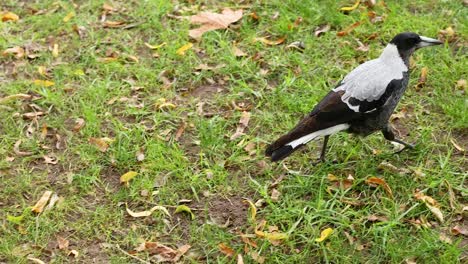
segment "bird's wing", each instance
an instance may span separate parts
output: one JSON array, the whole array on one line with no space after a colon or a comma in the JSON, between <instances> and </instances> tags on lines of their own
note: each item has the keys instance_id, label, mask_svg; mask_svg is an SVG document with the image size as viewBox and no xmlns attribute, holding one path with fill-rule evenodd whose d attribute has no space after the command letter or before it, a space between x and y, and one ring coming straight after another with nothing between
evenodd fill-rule
<instances>
[{"instance_id":1,"label":"bird's wing","mask_svg":"<svg viewBox=\"0 0 468 264\"><path fill-rule=\"evenodd\" d=\"M341 98L343 102L347 104L349 108L355 112L361 112L361 113L373 111L384 104L394 89L397 82L402 80L407 69L405 65L396 64L396 65L391 64L379 58L362 64L349 73L333 91L340 92L340 91L344 92Z\"/></svg>"}]
</instances>

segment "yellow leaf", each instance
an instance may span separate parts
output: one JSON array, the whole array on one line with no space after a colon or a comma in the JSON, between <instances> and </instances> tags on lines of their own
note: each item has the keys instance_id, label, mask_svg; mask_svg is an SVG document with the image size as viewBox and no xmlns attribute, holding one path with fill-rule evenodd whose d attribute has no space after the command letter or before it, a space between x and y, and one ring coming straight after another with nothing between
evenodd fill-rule
<instances>
[{"instance_id":1,"label":"yellow leaf","mask_svg":"<svg viewBox=\"0 0 468 264\"><path fill-rule=\"evenodd\" d=\"M10 21L15 21L19 20L19 16L11 12L8 12L2 15L2 20L3 22Z\"/></svg>"},{"instance_id":2,"label":"yellow leaf","mask_svg":"<svg viewBox=\"0 0 468 264\"><path fill-rule=\"evenodd\" d=\"M124 174L120 177L120 183L124 183L128 184L128 182L136 176L138 175L138 173L134 171L130 171Z\"/></svg>"},{"instance_id":3,"label":"yellow leaf","mask_svg":"<svg viewBox=\"0 0 468 264\"><path fill-rule=\"evenodd\" d=\"M39 80L37 79L33 81L34 84L38 86L42 86L47 87L53 86L55 83L51 81L45 80Z\"/></svg>"},{"instance_id":4,"label":"yellow leaf","mask_svg":"<svg viewBox=\"0 0 468 264\"><path fill-rule=\"evenodd\" d=\"M331 228L326 228L326 229L322 231L320 237L314 240L317 242L321 242L328 238L333 232L333 229Z\"/></svg>"},{"instance_id":5,"label":"yellow leaf","mask_svg":"<svg viewBox=\"0 0 468 264\"><path fill-rule=\"evenodd\" d=\"M190 214L191 216L192 221L195 217L195 215L194 215L189 207L185 205L181 205L177 206L177 207L175 211L175 213L185 212Z\"/></svg>"},{"instance_id":6,"label":"yellow leaf","mask_svg":"<svg viewBox=\"0 0 468 264\"><path fill-rule=\"evenodd\" d=\"M349 7L344 7L340 8L340 11L352 11L356 9L359 5L360 4L360 0L357 0L354 4L353 6Z\"/></svg>"},{"instance_id":7,"label":"yellow leaf","mask_svg":"<svg viewBox=\"0 0 468 264\"><path fill-rule=\"evenodd\" d=\"M251 221L254 223L256 222L256 215L257 209L255 205L252 201L248 200L245 200L245 202L247 202L250 206Z\"/></svg>"},{"instance_id":8,"label":"yellow leaf","mask_svg":"<svg viewBox=\"0 0 468 264\"><path fill-rule=\"evenodd\" d=\"M152 45L150 44L145 42L144 44L146 44L144 45L150 49L154 49L152 50L157 49L158 49L166 45L168 43L164 42L162 44L156 45Z\"/></svg>"},{"instance_id":9,"label":"yellow leaf","mask_svg":"<svg viewBox=\"0 0 468 264\"><path fill-rule=\"evenodd\" d=\"M150 210L139 212L134 212L127 207L126 209L130 216L137 218L140 217L146 217L151 215L155 210L159 210L166 214L166 215L170 217L170 215L168 211L165 207L161 206L155 206L150 209Z\"/></svg>"},{"instance_id":10,"label":"yellow leaf","mask_svg":"<svg viewBox=\"0 0 468 264\"><path fill-rule=\"evenodd\" d=\"M80 76L84 76L85 74L85 73L82 69L78 69L73 72L74 74L75 75Z\"/></svg>"},{"instance_id":11,"label":"yellow leaf","mask_svg":"<svg viewBox=\"0 0 468 264\"><path fill-rule=\"evenodd\" d=\"M72 19L75 15L75 14L74 12L70 12L63 18L63 22L65 22L65 23Z\"/></svg>"},{"instance_id":12,"label":"yellow leaf","mask_svg":"<svg viewBox=\"0 0 468 264\"><path fill-rule=\"evenodd\" d=\"M59 56L58 44L54 44L53 47L52 54L54 58L55 56L55 58Z\"/></svg>"},{"instance_id":13,"label":"yellow leaf","mask_svg":"<svg viewBox=\"0 0 468 264\"><path fill-rule=\"evenodd\" d=\"M269 240L284 240L288 238L289 237L288 234L284 233L276 232L268 233L270 232L258 231L259 230L255 231L255 234L260 237L263 237Z\"/></svg>"},{"instance_id":14,"label":"yellow leaf","mask_svg":"<svg viewBox=\"0 0 468 264\"><path fill-rule=\"evenodd\" d=\"M267 45L274 46L274 45L278 45L284 42L286 38L287 37L282 37L278 39L274 40L270 40L264 37L259 37L261 38L255 38L255 41L259 41Z\"/></svg>"},{"instance_id":15,"label":"yellow leaf","mask_svg":"<svg viewBox=\"0 0 468 264\"><path fill-rule=\"evenodd\" d=\"M428 208L441 223L445 222L444 221L444 217L442 211L438 208L429 204L430 203L425 202L425 204Z\"/></svg>"},{"instance_id":16,"label":"yellow leaf","mask_svg":"<svg viewBox=\"0 0 468 264\"><path fill-rule=\"evenodd\" d=\"M191 49L193 45L192 43L188 43L184 45L178 49L177 49L176 53L181 56L185 55L185 52L190 49Z\"/></svg>"},{"instance_id":17,"label":"yellow leaf","mask_svg":"<svg viewBox=\"0 0 468 264\"><path fill-rule=\"evenodd\" d=\"M38 66L38 73L43 76L46 76L47 74L47 70L45 66Z\"/></svg>"},{"instance_id":18,"label":"yellow leaf","mask_svg":"<svg viewBox=\"0 0 468 264\"><path fill-rule=\"evenodd\" d=\"M41 213L43 210L45 206L49 200L52 194L52 191L45 191L42 196L34 206L31 210L33 212L37 213Z\"/></svg>"},{"instance_id":19,"label":"yellow leaf","mask_svg":"<svg viewBox=\"0 0 468 264\"><path fill-rule=\"evenodd\" d=\"M109 147L108 143L103 139L105 138L96 138L92 137L87 141L92 144L96 146L101 152L106 152Z\"/></svg>"}]
</instances>

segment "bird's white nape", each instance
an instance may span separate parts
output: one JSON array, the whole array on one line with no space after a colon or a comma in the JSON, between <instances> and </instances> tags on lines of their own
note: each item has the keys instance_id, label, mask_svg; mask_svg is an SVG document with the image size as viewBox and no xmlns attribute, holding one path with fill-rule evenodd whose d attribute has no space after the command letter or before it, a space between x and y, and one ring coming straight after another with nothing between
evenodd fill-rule
<instances>
[{"instance_id":1,"label":"bird's white nape","mask_svg":"<svg viewBox=\"0 0 468 264\"><path fill-rule=\"evenodd\" d=\"M316 131L312 133L295 140L287 144L293 148L296 148L297 146L305 144L314 139L321 136L325 136L330 135L349 128L351 126L348 124L339 124L339 125Z\"/></svg>"}]
</instances>

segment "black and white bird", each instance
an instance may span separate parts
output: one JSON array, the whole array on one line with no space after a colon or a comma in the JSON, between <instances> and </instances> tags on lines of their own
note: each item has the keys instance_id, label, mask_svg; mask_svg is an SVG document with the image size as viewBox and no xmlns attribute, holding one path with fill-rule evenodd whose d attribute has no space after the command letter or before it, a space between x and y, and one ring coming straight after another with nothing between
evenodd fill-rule
<instances>
[{"instance_id":1,"label":"black and white bird","mask_svg":"<svg viewBox=\"0 0 468 264\"><path fill-rule=\"evenodd\" d=\"M420 48L442 44L441 41L406 31L395 36L385 48L380 56L376 59L365 62L354 69L332 90L315 106L313 110L296 125L291 131L268 146L265 153L273 161L278 161L285 158L295 151L309 142L320 137L324 137L324 141L321 154L320 161L324 161L327 144L330 135L342 131L362 136L366 136L376 131L381 131L385 139L403 144L407 148L413 148L413 146L396 138L388 123L391 115L396 107L407 87L409 79L409 60L414 51Z\"/></svg>"}]
</instances>

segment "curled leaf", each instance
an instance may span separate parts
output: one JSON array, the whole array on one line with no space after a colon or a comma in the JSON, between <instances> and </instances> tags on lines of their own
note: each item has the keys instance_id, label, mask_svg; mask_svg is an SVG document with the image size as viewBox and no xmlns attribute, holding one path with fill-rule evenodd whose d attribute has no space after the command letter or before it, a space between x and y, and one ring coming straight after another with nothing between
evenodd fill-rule
<instances>
[{"instance_id":1,"label":"curled leaf","mask_svg":"<svg viewBox=\"0 0 468 264\"><path fill-rule=\"evenodd\" d=\"M96 146L101 152L105 152L108 150L109 146L108 142L109 143L114 141L113 140L109 138L98 138L90 137L88 141L89 143Z\"/></svg>"},{"instance_id":2,"label":"curled leaf","mask_svg":"<svg viewBox=\"0 0 468 264\"><path fill-rule=\"evenodd\" d=\"M320 237L314 240L317 242L321 242L328 238L333 232L333 229L331 228L326 228L326 229L322 231Z\"/></svg>"},{"instance_id":3,"label":"curled leaf","mask_svg":"<svg viewBox=\"0 0 468 264\"><path fill-rule=\"evenodd\" d=\"M159 210L166 214L168 217L172 217L171 216L169 212L165 207L161 206L155 206L150 209L150 210L139 212L134 212L127 207L126 210L130 216L135 217L135 218L144 217L150 216L154 211Z\"/></svg>"},{"instance_id":4,"label":"curled leaf","mask_svg":"<svg viewBox=\"0 0 468 264\"><path fill-rule=\"evenodd\" d=\"M250 217L252 222L255 223L256 221L256 217L257 209L254 203L251 201L247 199L243 201L246 202L250 205L249 209L250 207Z\"/></svg>"},{"instance_id":5,"label":"curled leaf","mask_svg":"<svg viewBox=\"0 0 468 264\"><path fill-rule=\"evenodd\" d=\"M257 236L265 238L271 241L280 240L284 240L289 238L288 234L279 232L267 232L256 230L255 233Z\"/></svg>"},{"instance_id":6,"label":"curled leaf","mask_svg":"<svg viewBox=\"0 0 468 264\"><path fill-rule=\"evenodd\" d=\"M315 37L319 37L321 35L329 31L331 27L330 26L329 24L325 24L323 25L322 25L316 28L314 33Z\"/></svg>"},{"instance_id":7,"label":"curled leaf","mask_svg":"<svg viewBox=\"0 0 468 264\"><path fill-rule=\"evenodd\" d=\"M197 40L200 40L203 34L206 32L218 29L228 28L229 25L241 19L243 14L243 10L242 9L234 11L226 7L221 14L217 13L209 12L202 12L199 14L191 16L190 21L193 24L201 24L201 27L193 29L189 31L189 36Z\"/></svg>"},{"instance_id":8,"label":"curled leaf","mask_svg":"<svg viewBox=\"0 0 468 264\"><path fill-rule=\"evenodd\" d=\"M27 99L31 99L32 97L31 95L25 94L13 94L15 95L11 95L1 98L0 99L0 104L4 104L16 99L22 99L26 100Z\"/></svg>"},{"instance_id":9,"label":"curled leaf","mask_svg":"<svg viewBox=\"0 0 468 264\"><path fill-rule=\"evenodd\" d=\"M192 221L195 217L195 215L194 215L189 207L185 205L180 205L176 207L175 213L179 213L184 212L190 214L191 218Z\"/></svg>"},{"instance_id":10,"label":"curled leaf","mask_svg":"<svg viewBox=\"0 0 468 264\"><path fill-rule=\"evenodd\" d=\"M42 86L47 87L53 86L55 83L51 81L45 80L39 80L37 79L33 81L34 84L38 86Z\"/></svg>"},{"instance_id":11,"label":"curled leaf","mask_svg":"<svg viewBox=\"0 0 468 264\"><path fill-rule=\"evenodd\" d=\"M382 186L387 193L392 199L393 197L392 191L389 186L383 179L375 177L371 177L366 180L367 185L368 184L376 184Z\"/></svg>"},{"instance_id":12,"label":"curled leaf","mask_svg":"<svg viewBox=\"0 0 468 264\"><path fill-rule=\"evenodd\" d=\"M218 246L219 250L224 254L229 257L232 257L235 253L235 251L224 243L220 243Z\"/></svg>"},{"instance_id":13,"label":"curled leaf","mask_svg":"<svg viewBox=\"0 0 468 264\"><path fill-rule=\"evenodd\" d=\"M19 20L19 16L14 13L10 12L6 12L6 13L2 15L2 21L4 22L8 21L12 21L14 22Z\"/></svg>"},{"instance_id":14,"label":"curled leaf","mask_svg":"<svg viewBox=\"0 0 468 264\"><path fill-rule=\"evenodd\" d=\"M45 206L49 200L52 194L52 191L45 191L41 197L38 201L33 207L31 210L33 212L37 213L41 213L43 210Z\"/></svg>"},{"instance_id":15,"label":"curled leaf","mask_svg":"<svg viewBox=\"0 0 468 264\"><path fill-rule=\"evenodd\" d=\"M347 12L355 10L360 4L361 0L357 0L354 4L353 6L349 7L344 7L340 8L340 11L344 11Z\"/></svg>"},{"instance_id":16,"label":"curled leaf","mask_svg":"<svg viewBox=\"0 0 468 264\"><path fill-rule=\"evenodd\" d=\"M258 41L264 43L264 44L272 46L282 44L286 39L286 37L282 37L275 40L271 40L264 37L258 37L260 38L255 38L255 41Z\"/></svg>"},{"instance_id":17,"label":"curled leaf","mask_svg":"<svg viewBox=\"0 0 468 264\"><path fill-rule=\"evenodd\" d=\"M158 49L166 45L168 43L164 42L158 45L152 45L148 43L145 42L144 45L150 49L154 50L157 49Z\"/></svg>"},{"instance_id":18,"label":"curled leaf","mask_svg":"<svg viewBox=\"0 0 468 264\"><path fill-rule=\"evenodd\" d=\"M75 15L75 14L74 12L70 12L63 18L63 22L65 22L65 23L71 20Z\"/></svg>"}]
</instances>

